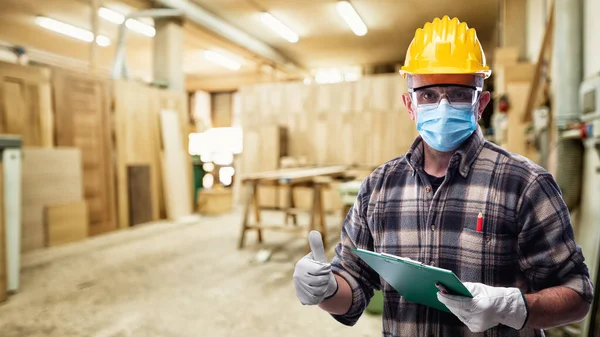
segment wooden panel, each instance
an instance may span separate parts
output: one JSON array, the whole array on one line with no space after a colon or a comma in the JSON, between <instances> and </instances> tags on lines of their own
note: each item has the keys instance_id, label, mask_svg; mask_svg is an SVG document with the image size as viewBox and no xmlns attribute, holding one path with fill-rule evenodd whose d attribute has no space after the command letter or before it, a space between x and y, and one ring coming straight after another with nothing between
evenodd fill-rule
<instances>
[{"instance_id":1,"label":"wooden panel","mask_svg":"<svg viewBox=\"0 0 600 337\"><path fill-rule=\"evenodd\" d=\"M0 193L0 302L3 302L7 300L7 276L6 245L6 230L4 206L4 193ZM3 165L0 159L0 192L4 191L4 182Z\"/></svg>"},{"instance_id":2,"label":"wooden panel","mask_svg":"<svg viewBox=\"0 0 600 337\"><path fill-rule=\"evenodd\" d=\"M44 216L44 227L46 235L46 243L48 247L57 246L82 240L88 237L88 218L87 205L85 201L80 201L66 204L46 206Z\"/></svg>"},{"instance_id":3,"label":"wooden panel","mask_svg":"<svg viewBox=\"0 0 600 337\"><path fill-rule=\"evenodd\" d=\"M116 147L117 198L118 222L119 227L129 227L129 205L127 175L127 165L136 164L145 164L150 165L153 220L166 217L166 210L162 178L162 158L160 140L160 110L165 109L177 111L181 129L182 145L187 150L189 133L188 126L187 97L185 93L162 90L149 87L139 83L122 81L113 81L114 95L114 108ZM192 176L191 163L191 157L186 156L184 169L190 180ZM190 197L193 192L190 185L189 191Z\"/></svg>"},{"instance_id":4,"label":"wooden panel","mask_svg":"<svg viewBox=\"0 0 600 337\"><path fill-rule=\"evenodd\" d=\"M149 165L128 165L127 170L129 199L130 201L129 207L130 221L131 226L152 221L152 217L153 213L152 204L151 177Z\"/></svg>"},{"instance_id":5,"label":"wooden panel","mask_svg":"<svg viewBox=\"0 0 600 337\"><path fill-rule=\"evenodd\" d=\"M0 62L0 133L15 134L22 136L24 146L34 146L53 147L53 123L51 101L50 70L45 68L22 66Z\"/></svg>"},{"instance_id":6,"label":"wooden panel","mask_svg":"<svg viewBox=\"0 0 600 337\"><path fill-rule=\"evenodd\" d=\"M85 200L88 204L88 213L90 221L90 235L95 235L111 231L117 228L116 221L114 175L111 155L112 153L109 113L109 94L107 81L87 75L71 72L54 70L53 75L55 114L56 146L73 146L81 149Z\"/></svg>"},{"instance_id":7,"label":"wooden panel","mask_svg":"<svg viewBox=\"0 0 600 337\"><path fill-rule=\"evenodd\" d=\"M25 252L44 247L45 245L44 224L43 219L44 207L59 204L83 201L83 194L81 160L80 150L75 148L62 148L46 149L25 147L23 151L22 180L22 242L21 251Z\"/></svg>"},{"instance_id":8,"label":"wooden panel","mask_svg":"<svg viewBox=\"0 0 600 337\"><path fill-rule=\"evenodd\" d=\"M165 199L167 215L167 219L176 220L191 214L191 197L189 192L192 186L186 173L186 164L187 149L183 147L181 139L181 131L178 117L176 112L168 110L163 110L160 115L161 119L161 124L163 151L163 172L162 178L165 194Z\"/></svg>"}]
</instances>

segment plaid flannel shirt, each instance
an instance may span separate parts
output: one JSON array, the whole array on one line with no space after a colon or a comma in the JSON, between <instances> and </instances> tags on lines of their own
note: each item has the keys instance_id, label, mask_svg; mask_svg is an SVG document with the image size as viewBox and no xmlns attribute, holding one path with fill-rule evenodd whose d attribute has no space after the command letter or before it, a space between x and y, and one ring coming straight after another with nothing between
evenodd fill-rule
<instances>
[{"instance_id":1,"label":"plaid flannel shirt","mask_svg":"<svg viewBox=\"0 0 600 337\"><path fill-rule=\"evenodd\" d=\"M444 181L434 195L423 168L424 157L422 140L419 136L406 154L379 167L363 182L357 200L346 217L332 266L333 271L344 278L353 290L352 306L345 315L331 315L346 326L355 324L373 296L373 289L381 289L384 297L383 336L427 337L432 336L544 336L543 331L526 328L517 330L501 325L479 334L473 333L452 314L406 301L392 287L349 249L359 248L401 256L453 271L462 281L475 282L501 287L518 287L525 293L532 293L549 287L561 285L573 289L589 304L593 299L593 289L580 247L576 244L568 210L563 202L560 190L550 174L524 157L513 154L486 141L479 128L452 156ZM476 232L477 218L480 211L484 217L483 232Z\"/></svg>"}]
</instances>

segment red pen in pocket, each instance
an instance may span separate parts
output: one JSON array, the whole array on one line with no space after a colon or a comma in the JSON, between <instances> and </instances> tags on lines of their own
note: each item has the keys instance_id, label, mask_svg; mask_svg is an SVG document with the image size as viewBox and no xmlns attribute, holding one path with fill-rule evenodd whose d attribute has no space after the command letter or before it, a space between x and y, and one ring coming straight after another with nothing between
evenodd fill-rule
<instances>
[{"instance_id":1,"label":"red pen in pocket","mask_svg":"<svg viewBox=\"0 0 600 337\"><path fill-rule=\"evenodd\" d=\"M478 215L477 221L477 225L476 230L478 232L482 232L483 230L483 218L482 213L481 211Z\"/></svg>"}]
</instances>

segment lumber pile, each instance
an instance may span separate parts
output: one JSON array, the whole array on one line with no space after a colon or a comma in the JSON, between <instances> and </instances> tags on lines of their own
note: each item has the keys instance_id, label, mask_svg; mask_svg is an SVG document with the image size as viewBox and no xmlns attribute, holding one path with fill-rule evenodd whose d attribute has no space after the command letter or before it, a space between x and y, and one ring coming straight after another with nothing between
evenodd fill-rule
<instances>
[{"instance_id":1,"label":"lumber pile","mask_svg":"<svg viewBox=\"0 0 600 337\"><path fill-rule=\"evenodd\" d=\"M241 157L241 169L243 174L272 170L278 168L281 157L278 151L276 128L285 128L287 136L287 156L306 158L306 164L310 166L340 165L377 167L387 161L405 153L417 135L415 124L410 118L402 100L402 94L407 92L406 81L400 76L392 74L366 77L354 82L319 85L305 85L301 82L293 83L276 83L242 87L239 92L241 105L242 126L244 130L244 151ZM261 205L277 203L272 194L265 194L261 189L260 195ZM270 153L263 153L269 149Z\"/></svg>"},{"instance_id":2,"label":"lumber pile","mask_svg":"<svg viewBox=\"0 0 600 337\"><path fill-rule=\"evenodd\" d=\"M187 154L188 143L187 112L187 95L183 93L153 88L139 83L117 80L113 84L116 149L117 200L118 224L120 228L131 226L129 196L141 193L127 190L132 186L149 190L151 201L151 220L166 218L174 220L191 213L192 208L191 159ZM128 168L133 165L145 165L149 168L150 186L146 187L129 183Z\"/></svg>"}]
</instances>

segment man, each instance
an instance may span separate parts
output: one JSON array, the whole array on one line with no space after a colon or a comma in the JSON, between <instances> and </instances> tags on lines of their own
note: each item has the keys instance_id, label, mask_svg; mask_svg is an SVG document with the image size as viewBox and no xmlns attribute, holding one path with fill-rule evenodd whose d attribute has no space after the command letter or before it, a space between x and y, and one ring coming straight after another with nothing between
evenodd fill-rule
<instances>
[{"instance_id":1,"label":"man","mask_svg":"<svg viewBox=\"0 0 600 337\"><path fill-rule=\"evenodd\" d=\"M355 324L368 304L374 289L381 289L384 295L383 336L543 336L543 329L582 320L588 312L593 295L593 289L580 247L576 245L568 211L561 197L561 193L551 175L530 161L485 141L477 123L490 99L490 92L482 92L483 82L490 72L474 29L446 16L418 29L408 51L402 71L408 82L409 93L402 95L405 105L420 134L406 154L377 168L363 183L356 201L345 220L332 264L326 262L319 237L310 239L313 252L299 261L294 272L294 281L298 298L304 305L317 305L345 325ZM434 266L451 270L460 278L473 295L474 299L438 292L438 299L448 307L451 314L405 300L371 268L352 252L352 247L410 258ZM479 212L483 215L483 228L477 229Z\"/></svg>"}]
</instances>

